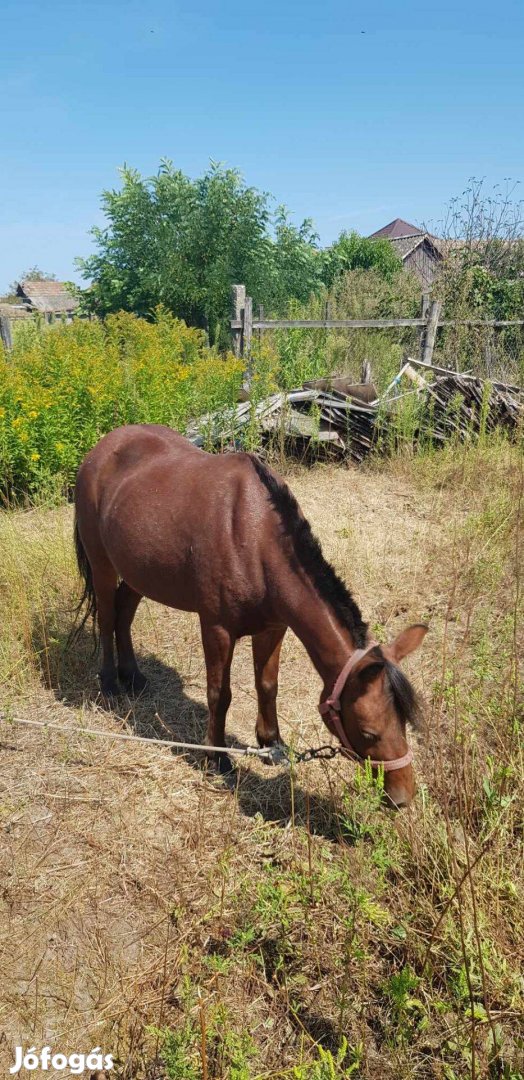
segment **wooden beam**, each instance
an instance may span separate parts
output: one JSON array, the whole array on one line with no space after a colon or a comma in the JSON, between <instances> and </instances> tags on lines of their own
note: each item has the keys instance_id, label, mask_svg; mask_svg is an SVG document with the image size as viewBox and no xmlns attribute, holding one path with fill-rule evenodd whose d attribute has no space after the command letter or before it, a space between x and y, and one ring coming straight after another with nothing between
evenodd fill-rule
<instances>
[{"instance_id":1,"label":"wooden beam","mask_svg":"<svg viewBox=\"0 0 524 1080\"><path fill-rule=\"evenodd\" d=\"M232 344L232 348L235 356L240 357L242 348L243 315L245 306L246 288L244 285L234 284L231 289L232 303L232 318L231 322Z\"/></svg>"},{"instance_id":2,"label":"wooden beam","mask_svg":"<svg viewBox=\"0 0 524 1080\"><path fill-rule=\"evenodd\" d=\"M255 319L252 324L252 330L266 330L299 328L322 329L357 329L368 328L385 329L399 327L418 327L422 328L427 326L427 319L417 318L412 319L328 320L277 320ZM524 326L524 320L443 320L438 323L439 327L462 325L468 326L491 327ZM230 321L232 331L242 330L242 320L238 319Z\"/></svg>"},{"instance_id":3,"label":"wooden beam","mask_svg":"<svg viewBox=\"0 0 524 1080\"><path fill-rule=\"evenodd\" d=\"M12 345L11 320L5 316L0 316L0 339L5 349L9 351L12 349Z\"/></svg>"},{"instance_id":4,"label":"wooden beam","mask_svg":"<svg viewBox=\"0 0 524 1080\"><path fill-rule=\"evenodd\" d=\"M252 373L251 366L252 330L253 332L253 313L252 298L246 295L245 299L242 340L242 355L246 361L245 380L245 385L250 386Z\"/></svg>"},{"instance_id":5,"label":"wooden beam","mask_svg":"<svg viewBox=\"0 0 524 1080\"><path fill-rule=\"evenodd\" d=\"M397 327L424 326L426 321L419 318L417 319L360 319L346 320L340 319L308 320L304 319L286 320L253 320L252 330L295 329L293 328L327 329L390 328Z\"/></svg>"},{"instance_id":6,"label":"wooden beam","mask_svg":"<svg viewBox=\"0 0 524 1080\"><path fill-rule=\"evenodd\" d=\"M425 320L426 325L427 321L430 303L430 295L427 293L423 293L421 297L421 310L420 312L421 318ZM418 337L418 348L419 356L422 357L424 344L425 328L420 330Z\"/></svg>"},{"instance_id":7,"label":"wooden beam","mask_svg":"<svg viewBox=\"0 0 524 1080\"><path fill-rule=\"evenodd\" d=\"M421 357L422 361L425 365L431 365L435 343L436 336L442 305L441 300L434 300L430 303L428 311L426 331L424 336L422 353Z\"/></svg>"},{"instance_id":8,"label":"wooden beam","mask_svg":"<svg viewBox=\"0 0 524 1080\"><path fill-rule=\"evenodd\" d=\"M361 383L366 384L372 384L372 373L370 361L367 359L362 360L361 373Z\"/></svg>"}]
</instances>

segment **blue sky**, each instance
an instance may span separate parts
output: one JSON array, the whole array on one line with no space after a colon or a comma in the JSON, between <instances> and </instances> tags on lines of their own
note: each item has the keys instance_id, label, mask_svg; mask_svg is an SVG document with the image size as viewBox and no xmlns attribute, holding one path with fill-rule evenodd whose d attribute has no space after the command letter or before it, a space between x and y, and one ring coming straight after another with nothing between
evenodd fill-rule
<instances>
[{"instance_id":1,"label":"blue sky","mask_svg":"<svg viewBox=\"0 0 524 1080\"><path fill-rule=\"evenodd\" d=\"M368 233L397 216L436 224L452 196L461 192L470 176L485 177L488 185L510 177L524 182L524 7L522 0L442 2L438 8L413 3L271 0L263 4L226 0L218 5L207 0L46 0L1 0L2 47L0 65L1 156L0 185L0 290L33 263L66 279L75 276L74 257L90 252L89 226L101 222L100 191L118 184L118 166L126 162L149 176L163 156L191 175L202 173L210 157L239 167L249 183L272 192L298 219L311 215L325 244L345 228Z\"/></svg>"}]
</instances>

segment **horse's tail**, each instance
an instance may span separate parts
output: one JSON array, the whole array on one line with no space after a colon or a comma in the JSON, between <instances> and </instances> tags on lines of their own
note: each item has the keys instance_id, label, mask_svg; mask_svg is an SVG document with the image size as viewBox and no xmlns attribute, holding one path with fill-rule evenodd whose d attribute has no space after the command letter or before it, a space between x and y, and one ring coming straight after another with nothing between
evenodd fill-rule
<instances>
[{"instance_id":1,"label":"horse's tail","mask_svg":"<svg viewBox=\"0 0 524 1080\"><path fill-rule=\"evenodd\" d=\"M77 563L80 576L83 582L83 591L79 602L75 610L74 626L69 639L69 643L76 639L81 632L89 618L93 618L93 629L96 641L97 602L93 581L92 568L80 536L77 520L75 516L74 531L74 539Z\"/></svg>"}]
</instances>

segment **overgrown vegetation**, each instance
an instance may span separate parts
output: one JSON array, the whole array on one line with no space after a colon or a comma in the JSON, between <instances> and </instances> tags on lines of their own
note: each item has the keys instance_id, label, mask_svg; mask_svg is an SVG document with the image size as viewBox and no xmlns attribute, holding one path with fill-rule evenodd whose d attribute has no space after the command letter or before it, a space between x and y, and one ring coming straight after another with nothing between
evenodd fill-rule
<instances>
[{"instance_id":1,"label":"overgrown vegetation","mask_svg":"<svg viewBox=\"0 0 524 1080\"><path fill-rule=\"evenodd\" d=\"M443 241L446 257L434 288L437 295L443 300L445 316L449 319L522 320L524 316L524 202L516 197L517 185L508 182L489 191L482 180L471 179L465 191L450 203L446 218L438 228ZM488 328L472 328L465 325L456 325L440 332L440 353L460 370L470 367L473 360L478 370L489 376L524 378L524 327Z\"/></svg>"},{"instance_id":2,"label":"overgrown vegetation","mask_svg":"<svg viewBox=\"0 0 524 1080\"><path fill-rule=\"evenodd\" d=\"M243 365L231 355L219 356L206 346L203 332L187 326L162 309L157 309L154 323L123 312L101 321L78 321L48 330L32 323L19 326L13 352L0 354L0 482L4 495L66 488L73 482L80 460L102 435L123 423L165 423L183 430L189 419L214 409L225 410L235 405L242 379Z\"/></svg>"},{"instance_id":3,"label":"overgrown vegetation","mask_svg":"<svg viewBox=\"0 0 524 1080\"><path fill-rule=\"evenodd\" d=\"M108 226L92 230L98 252L81 263L83 274L92 283L82 299L88 309L103 315L123 309L148 317L159 303L190 324L206 328L213 342L223 341L228 332L231 283L244 282L255 300L277 308L293 297L305 300L320 282L321 268L311 221L294 227L282 206L273 211L269 196L246 185L238 172L213 163L203 177L193 180L164 160L156 177L144 178L135 170L123 168L121 189L104 192L102 200Z\"/></svg>"},{"instance_id":4,"label":"overgrown vegetation","mask_svg":"<svg viewBox=\"0 0 524 1080\"><path fill-rule=\"evenodd\" d=\"M322 251L318 248L318 238L309 219L295 226L282 205L275 208L269 195L247 186L238 171L213 163L201 178L191 179L164 160L156 177L144 178L135 169L123 168L121 189L103 192L102 201L107 227L92 229L98 252L78 264L91 286L80 295L85 309L101 315L126 309L148 318L159 303L191 325L206 328L212 343L227 344L231 285L236 282L245 284L256 305L263 303L267 311L284 312L290 301L306 302L349 270L374 268L388 282L402 266L387 240L375 241L344 232L332 246Z\"/></svg>"},{"instance_id":5,"label":"overgrown vegetation","mask_svg":"<svg viewBox=\"0 0 524 1080\"><path fill-rule=\"evenodd\" d=\"M205 723L205 688L197 619L148 604L138 610L137 648L151 684L146 695L108 715L98 706L89 635L68 652L64 648L78 586L74 570L69 507L4 513L0 521L0 701L8 717L1 727L0 815L3 827L0 944L4 964L1 1060L11 1066L10 1045L30 1033L28 1045L44 1045L49 1030L61 1031L63 1050L99 1044L116 1055L116 1080L376 1080L522 1080L524 1073L523 773L524 753L522 530L524 507L524 471L521 451L498 439L484 438L475 446L449 446L439 453L403 454L363 469L295 471L288 479L337 569L351 585L378 640L387 640L409 621L429 620L431 632L410 671L425 700L425 730L414 747L420 790L412 810L392 817L380 807L380 793L368 777L341 760L272 771L255 762L243 764L231 790L209 781L195 762L163 751L11 726L9 716L100 728L200 741ZM284 643L279 708L284 737L298 748L323 743L327 736L316 711L319 686L309 661L290 634ZM248 641L235 658L230 734L250 743L256 712Z\"/></svg>"}]
</instances>

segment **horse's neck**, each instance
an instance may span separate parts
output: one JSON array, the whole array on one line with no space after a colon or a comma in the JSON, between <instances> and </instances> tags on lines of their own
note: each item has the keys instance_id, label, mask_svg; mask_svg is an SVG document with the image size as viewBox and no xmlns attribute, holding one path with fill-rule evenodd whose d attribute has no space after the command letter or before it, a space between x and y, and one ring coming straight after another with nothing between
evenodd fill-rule
<instances>
[{"instance_id":1,"label":"horse's neck","mask_svg":"<svg viewBox=\"0 0 524 1080\"><path fill-rule=\"evenodd\" d=\"M310 581L303 579L300 583L296 582L291 600L288 606L287 617L288 624L304 645L317 671L323 680L325 688L331 689L339 673L356 646L349 631L337 618L330 606L318 594Z\"/></svg>"}]
</instances>

